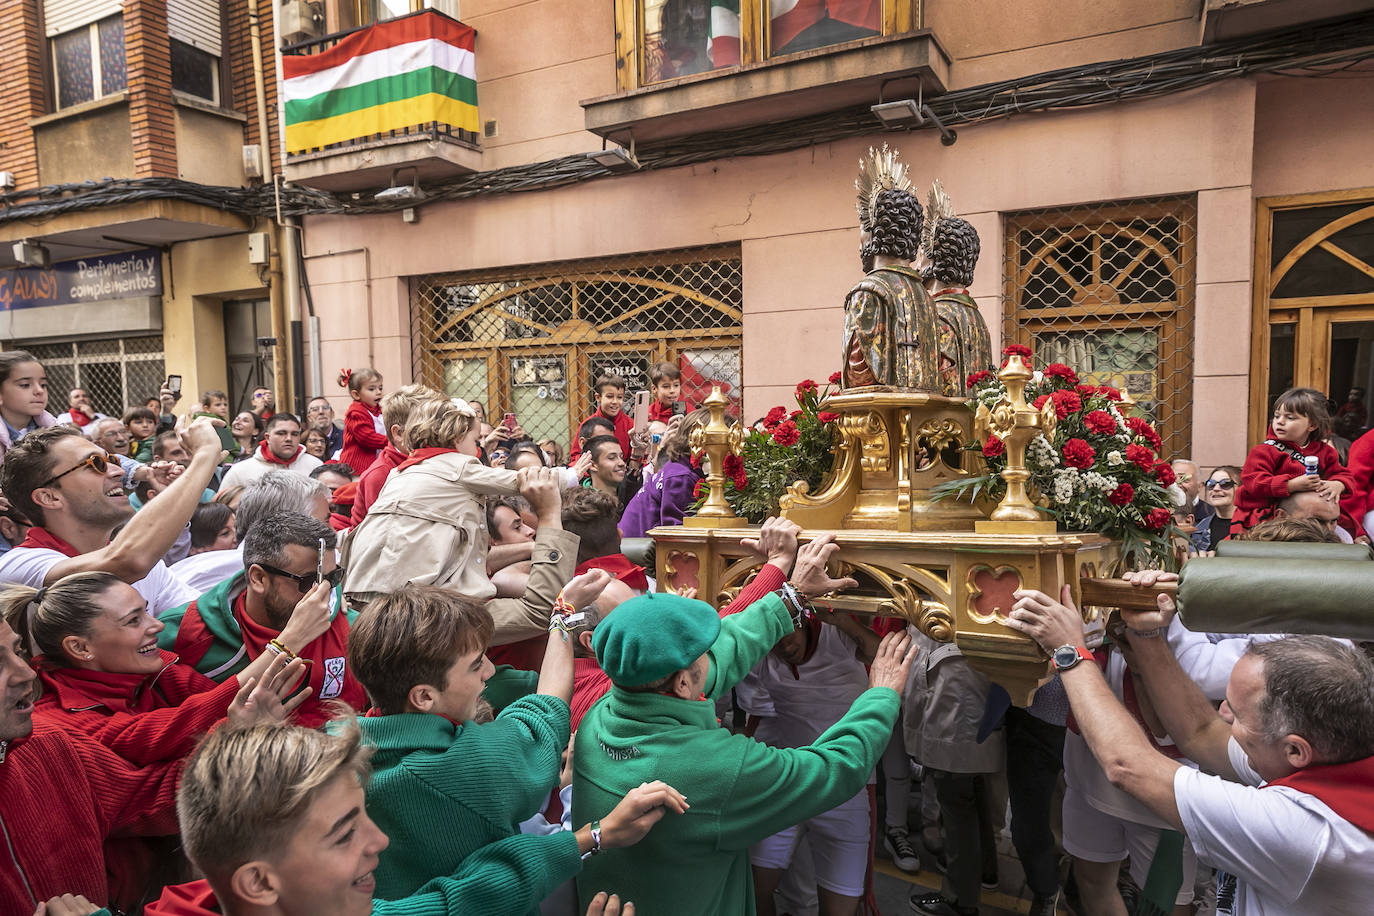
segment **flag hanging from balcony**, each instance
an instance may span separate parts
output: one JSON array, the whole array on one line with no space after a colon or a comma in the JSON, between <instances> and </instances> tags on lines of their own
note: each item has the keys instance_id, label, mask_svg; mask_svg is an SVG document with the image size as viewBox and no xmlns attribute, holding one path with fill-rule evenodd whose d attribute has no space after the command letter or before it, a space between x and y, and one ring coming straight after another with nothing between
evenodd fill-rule
<instances>
[{"instance_id":1,"label":"flag hanging from balcony","mask_svg":"<svg viewBox=\"0 0 1374 916\"><path fill-rule=\"evenodd\" d=\"M317 55L283 55L286 152L299 152L435 121L475 133L479 128L475 72L474 29L434 11L428 10L401 18L384 21L351 34Z\"/></svg>"}]
</instances>

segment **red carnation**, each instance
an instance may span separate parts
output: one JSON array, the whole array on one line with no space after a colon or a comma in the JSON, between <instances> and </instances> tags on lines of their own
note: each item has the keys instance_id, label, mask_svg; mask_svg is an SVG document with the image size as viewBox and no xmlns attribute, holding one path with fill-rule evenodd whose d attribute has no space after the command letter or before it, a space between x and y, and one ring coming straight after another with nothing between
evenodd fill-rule
<instances>
[{"instance_id":1,"label":"red carnation","mask_svg":"<svg viewBox=\"0 0 1374 916\"><path fill-rule=\"evenodd\" d=\"M1161 462L1155 465L1153 471L1155 478L1162 487L1168 487L1176 482L1176 476L1169 464Z\"/></svg>"},{"instance_id":2,"label":"red carnation","mask_svg":"<svg viewBox=\"0 0 1374 916\"><path fill-rule=\"evenodd\" d=\"M1117 430L1116 420L1107 411L1095 410L1085 414L1084 422L1089 431L1097 435L1110 435Z\"/></svg>"},{"instance_id":3,"label":"red carnation","mask_svg":"<svg viewBox=\"0 0 1374 916\"><path fill-rule=\"evenodd\" d=\"M1146 447L1134 444L1129 444L1124 451L1124 456L1126 460L1135 464L1147 473L1153 471L1155 460L1155 454Z\"/></svg>"},{"instance_id":4,"label":"red carnation","mask_svg":"<svg viewBox=\"0 0 1374 916\"><path fill-rule=\"evenodd\" d=\"M806 394L816 392L818 386L814 380L806 379L796 385L795 394L799 400Z\"/></svg>"},{"instance_id":5,"label":"red carnation","mask_svg":"<svg viewBox=\"0 0 1374 916\"><path fill-rule=\"evenodd\" d=\"M789 415L788 419L794 422L802 416L802 410L793 410Z\"/></svg>"},{"instance_id":6,"label":"red carnation","mask_svg":"<svg viewBox=\"0 0 1374 916\"><path fill-rule=\"evenodd\" d=\"M840 418L840 414L826 411L822 411L817 413L817 420L822 423L832 423L838 421Z\"/></svg>"},{"instance_id":7,"label":"red carnation","mask_svg":"<svg viewBox=\"0 0 1374 916\"><path fill-rule=\"evenodd\" d=\"M796 444L799 440L799 432L795 423L790 419L780 424L774 431L773 429L772 438L775 443L785 446L791 446Z\"/></svg>"},{"instance_id":8,"label":"red carnation","mask_svg":"<svg viewBox=\"0 0 1374 916\"><path fill-rule=\"evenodd\" d=\"M1043 375L1049 377L1060 378L1064 380L1070 385L1078 385L1079 379L1075 371L1063 363L1052 363L1043 369Z\"/></svg>"},{"instance_id":9,"label":"red carnation","mask_svg":"<svg viewBox=\"0 0 1374 916\"><path fill-rule=\"evenodd\" d=\"M723 472L725 476L733 476L743 471L743 462L740 456L732 454L727 454L724 459L723 464Z\"/></svg>"},{"instance_id":10,"label":"red carnation","mask_svg":"<svg viewBox=\"0 0 1374 916\"><path fill-rule=\"evenodd\" d=\"M1083 398L1087 398L1095 396L1099 394L1098 387L1094 385L1081 383L1076 385L1074 390Z\"/></svg>"},{"instance_id":11,"label":"red carnation","mask_svg":"<svg viewBox=\"0 0 1374 916\"><path fill-rule=\"evenodd\" d=\"M1033 401L1032 406L1038 411L1049 399L1049 395L1041 395Z\"/></svg>"},{"instance_id":12,"label":"red carnation","mask_svg":"<svg viewBox=\"0 0 1374 916\"><path fill-rule=\"evenodd\" d=\"M700 452L692 454L690 461L691 466L699 471L701 470L704 457L703 453Z\"/></svg>"},{"instance_id":13,"label":"red carnation","mask_svg":"<svg viewBox=\"0 0 1374 916\"><path fill-rule=\"evenodd\" d=\"M989 438L982 448L982 452L985 457L992 458L999 457L1005 453L1005 445L1004 441L994 435Z\"/></svg>"},{"instance_id":14,"label":"red carnation","mask_svg":"<svg viewBox=\"0 0 1374 916\"><path fill-rule=\"evenodd\" d=\"M993 377L991 372L985 370L981 370L970 374L967 379L966 386L971 389L983 382Z\"/></svg>"},{"instance_id":15,"label":"red carnation","mask_svg":"<svg viewBox=\"0 0 1374 916\"><path fill-rule=\"evenodd\" d=\"M748 478L742 468L739 472L733 475L731 479L734 487L737 491L745 489L749 483Z\"/></svg>"},{"instance_id":16,"label":"red carnation","mask_svg":"<svg viewBox=\"0 0 1374 916\"><path fill-rule=\"evenodd\" d=\"M781 406L776 406L768 412L764 419L764 425L765 429L771 430L784 420L787 416L787 412L785 408Z\"/></svg>"},{"instance_id":17,"label":"red carnation","mask_svg":"<svg viewBox=\"0 0 1374 916\"><path fill-rule=\"evenodd\" d=\"M693 498L701 498L707 491L707 483L703 480L699 480L694 484L693 494Z\"/></svg>"},{"instance_id":18,"label":"red carnation","mask_svg":"<svg viewBox=\"0 0 1374 916\"><path fill-rule=\"evenodd\" d=\"M1168 509L1164 508L1153 508L1145 515L1144 522L1145 527L1152 531L1162 531L1171 521L1172 515Z\"/></svg>"},{"instance_id":19,"label":"red carnation","mask_svg":"<svg viewBox=\"0 0 1374 916\"><path fill-rule=\"evenodd\" d=\"M1162 447L1162 441L1158 434L1148 422L1142 419L1134 417L1124 419L1127 427L1135 437L1143 438L1152 450L1159 451Z\"/></svg>"},{"instance_id":20,"label":"red carnation","mask_svg":"<svg viewBox=\"0 0 1374 916\"><path fill-rule=\"evenodd\" d=\"M1092 467L1096 458L1096 451L1089 443L1080 438L1070 438L1063 446L1063 457L1065 464L1082 470L1086 470Z\"/></svg>"},{"instance_id":21,"label":"red carnation","mask_svg":"<svg viewBox=\"0 0 1374 916\"><path fill-rule=\"evenodd\" d=\"M831 374L827 382L832 385L840 384L841 380L841 373L837 371L837 372Z\"/></svg>"},{"instance_id":22,"label":"red carnation","mask_svg":"<svg viewBox=\"0 0 1374 916\"><path fill-rule=\"evenodd\" d=\"M1131 502L1135 494L1134 488L1128 483L1122 482L1109 496L1109 502L1117 506L1126 506Z\"/></svg>"},{"instance_id":23,"label":"red carnation","mask_svg":"<svg viewBox=\"0 0 1374 916\"><path fill-rule=\"evenodd\" d=\"M1024 358L1028 359L1032 356L1032 352L1029 347L1022 345L1012 344L1005 347L1002 352L1002 356L1007 357L1014 355L1018 355Z\"/></svg>"},{"instance_id":24,"label":"red carnation","mask_svg":"<svg viewBox=\"0 0 1374 916\"><path fill-rule=\"evenodd\" d=\"M1054 391L1050 397L1055 407L1056 416L1061 420L1066 418L1069 414L1081 411L1083 406L1082 400L1075 392L1067 390Z\"/></svg>"},{"instance_id":25,"label":"red carnation","mask_svg":"<svg viewBox=\"0 0 1374 916\"><path fill-rule=\"evenodd\" d=\"M1123 399L1119 390L1110 386L1099 386L1097 389L1097 394L1104 397L1114 402L1119 402Z\"/></svg>"}]
</instances>

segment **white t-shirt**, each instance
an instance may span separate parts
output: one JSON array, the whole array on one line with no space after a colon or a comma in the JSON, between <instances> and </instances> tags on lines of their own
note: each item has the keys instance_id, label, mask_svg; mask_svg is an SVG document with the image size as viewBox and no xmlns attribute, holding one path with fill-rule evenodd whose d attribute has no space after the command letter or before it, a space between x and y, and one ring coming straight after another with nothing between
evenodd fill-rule
<instances>
[{"instance_id":1,"label":"white t-shirt","mask_svg":"<svg viewBox=\"0 0 1374 916\"><path fill-rule=\"evenodd\" d=\"M187 557L169 567L171 574L200 595L209 590L224 580L244 570L243 559L243 546L241 542L237 548L222 550L208 551Z\"/></svg>"},{"instance_id":2,"label":"white t-shirt","mask_svg":"<svg viewBox=\"0 0 1374 916\"><path fill-rule=\"evenodd\" d=\"M46 548L25 548L17 547L0 556L0 585L13 583L38 588L42 586L49 570L67 557L64 553ZM173 576L163 561L159 560L144 578L132 584L133 588L147 601L149 613L156 616L167 610L187 603L198 598L200 593Z\"/></svg>"},{"instance_id":3,"label":"white t-shirt","mask_svg":"<svg viewBox=\"0 0 1374 916\"><path fill-rule=\"evenodd\" d=\"M1320 800L1285 786L1259 789L1263 782L1234 738L1227 749L1233 769L1245 786L1184 767L1175 772L1174 793L1184 828L1200 859L1218 868L1218 916L1314 916L1369 913L1374 905L1374 837L1339 816Z\"/></svg>"}]
</instances>

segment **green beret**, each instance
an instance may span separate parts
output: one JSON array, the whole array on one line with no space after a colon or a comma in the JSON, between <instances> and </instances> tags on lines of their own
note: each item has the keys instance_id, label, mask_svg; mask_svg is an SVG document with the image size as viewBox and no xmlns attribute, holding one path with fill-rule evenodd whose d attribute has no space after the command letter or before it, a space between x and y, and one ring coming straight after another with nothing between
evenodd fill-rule
<instances>
[{"instance_id":1,"label":"green beret","mask_svg":"<svg viewBox=\"0 0 1374 916\"><path fill-rule=\"evenodd\" d=\"M716 609L705 602L667 593L650 593L628 600L617 607L593 630L593 647L601 666L614 684L631 687L651 684L690 666L716 641L721 625Z\"/></svg>"}]
</instances>

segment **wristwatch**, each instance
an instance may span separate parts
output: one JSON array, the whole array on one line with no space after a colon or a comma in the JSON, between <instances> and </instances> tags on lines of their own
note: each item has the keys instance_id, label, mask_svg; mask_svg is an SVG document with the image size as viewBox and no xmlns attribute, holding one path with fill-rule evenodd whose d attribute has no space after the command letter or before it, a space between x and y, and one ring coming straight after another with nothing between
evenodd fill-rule
<instances>
[{"instance_id":1,"label":"wristwatch","mask_svg":"<svg viewBox=\"0 0 1374 916\"><path fill-rule=\"evenodd\" d=\"M1086 647L1069 645L1066 644L1055 649L1051 654L1051 658L1054 668L1057 672L1066 670L1075 666L1081 660L1093 661L1094 657Z\"/></svg>"}]
</instances>

